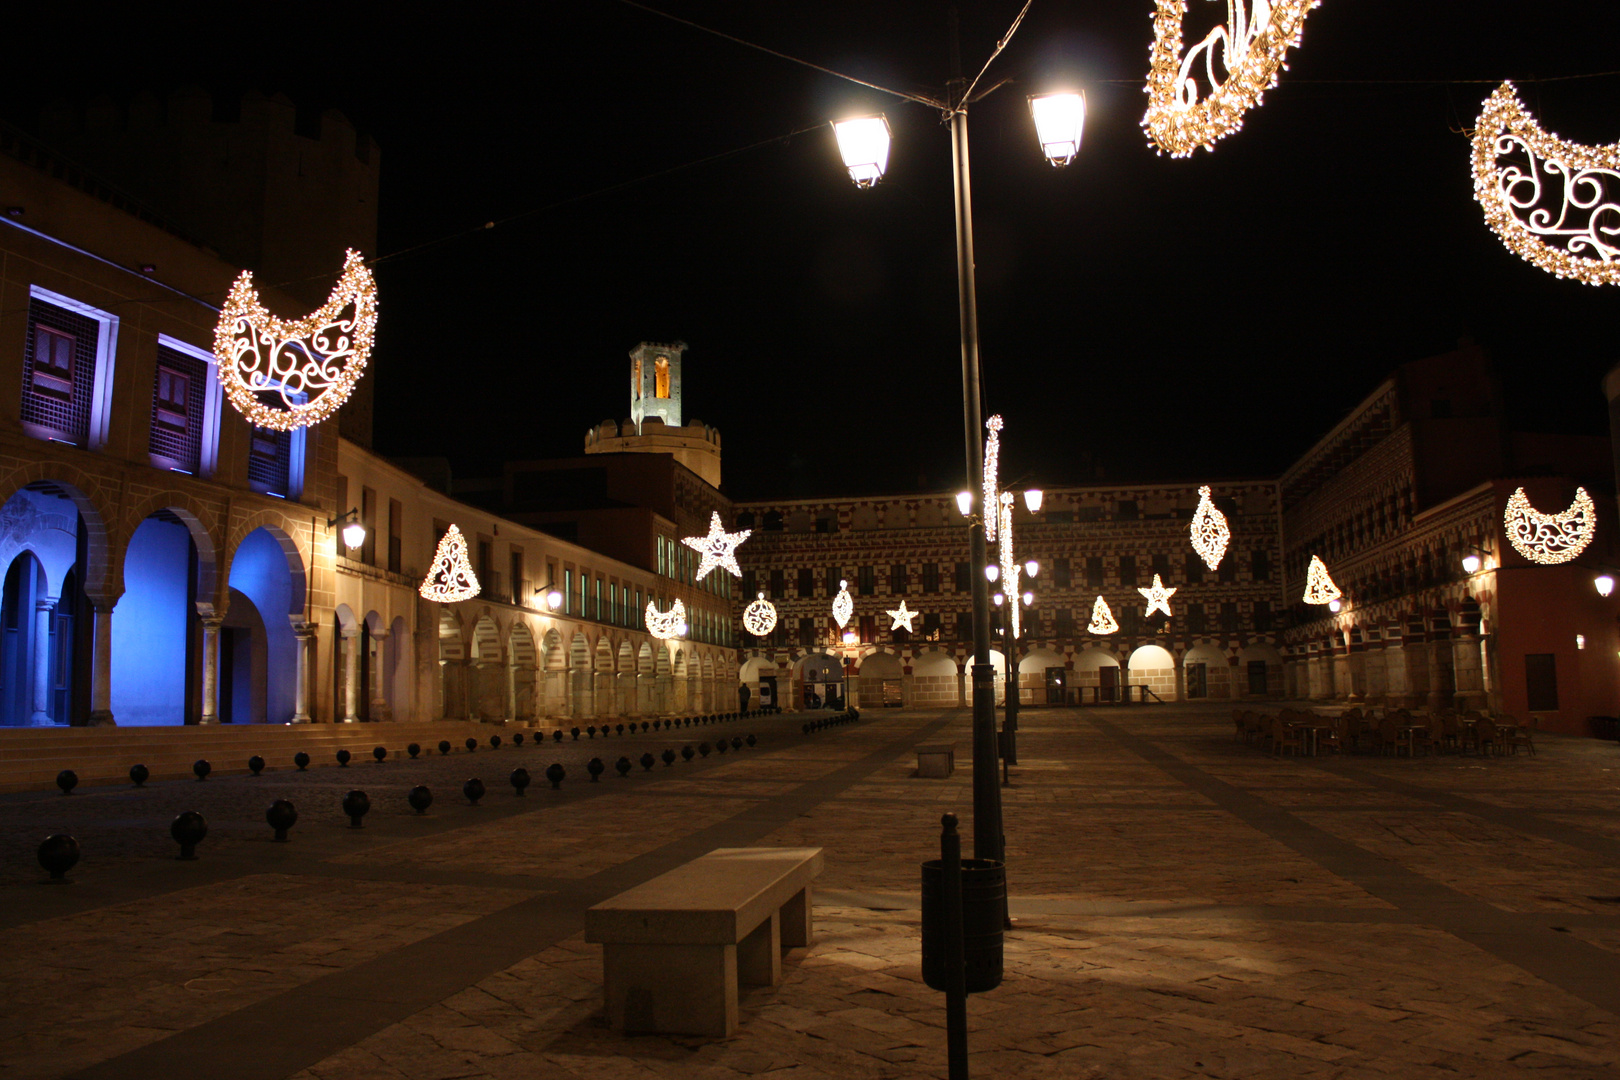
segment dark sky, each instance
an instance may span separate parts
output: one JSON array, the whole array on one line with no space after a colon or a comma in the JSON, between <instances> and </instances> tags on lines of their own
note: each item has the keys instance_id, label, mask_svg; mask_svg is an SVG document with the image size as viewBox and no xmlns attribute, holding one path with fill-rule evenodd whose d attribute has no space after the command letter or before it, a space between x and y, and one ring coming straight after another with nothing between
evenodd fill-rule
<instances>
[{"instance_id":1,"label":"dark sky","mask_svg":"<svg viewBox=\"0 0 1620 1080\"><path fill-rule=\"evenodd\" d=\"M576 454L589 424L628 413L626 351L641 339L687 341L685 410L723 432L727 491L739 497L956 487L962 476L961 400L948 135L936 113L690 29L613 0L498 6L211 6L159 26L145 10L32 5L11 14L3 114L27 126L43 97L200 84L219 91L255 87L346 112L382 144L381 255L455 236L379 266L378 449L396 455L447 454L465 475L506 457ZM1617 292L1550 278L1503 248L1473 200L1465 134L1495 81L1608 72L1618 68L1606 4L1328 0L1310 16L1290 70L1238 133L1188 161L1156 156L1141 131L1152 0L1040 0L990 75L1014 79L971 111L986 408L1006 414L1006 475L1052 484L1084 478L1088 460L1124 480L1276 475L1400 362L1446 350L1469 334L1494 356L1519 427L1604 433L1599 379L1612 363ZM945 4L825 0L811 4L659 0L665 11L884 85L935 93L950 73ZM1526 84L1523 97L1547 129L1588 144L1620 140L1620 76ZM1065 82L1085 87L1091 108L1080 158L1058 171L1039 158L1024 97ZM887 113L896 139L888 176L876 190L856 191L841 171L827 119L875 109ZM975 71L1021 4L1003 0L962 5L962 63ZM1188 28L1198 34L1224 16L1225 4L1192 0Z\"/></svg>"}]
</instances>

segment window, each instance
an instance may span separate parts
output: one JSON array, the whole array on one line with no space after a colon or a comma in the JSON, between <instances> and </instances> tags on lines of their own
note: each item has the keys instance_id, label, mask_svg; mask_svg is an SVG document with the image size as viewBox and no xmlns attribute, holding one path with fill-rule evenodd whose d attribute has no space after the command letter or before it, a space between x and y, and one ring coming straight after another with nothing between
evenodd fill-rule
<instances>
[{"instance_id":1,"label":"window","mask_svg":"<svg viewBox=\"0 0 1620 1080\"><path fill-rule=\"evenodd\" d=\"M1231 583L1236 581L1237 575L1237 560L1233 558L1223 558L1217 569L1218 580L1223 583Z\"/></svg>"},{"instance_id":2,"label":"window","mask_svg":"<svg viewBox=\"0 0 1620 1080\"><path fill-rule=\"evenodd\" d=\"M291 432L255 427L250 432L248 467L249 486L254 490L283 497L291 497Z\"/></svg>"},{"instance_id":3,"label":"window","mask_svg":"<svg viewBox=\"0 0 1620 1080\"><path fill-rule=\"evenodd\" d=\"M805 647L812 647L817 643L816 620L812 617L801 617L798 621L798 627L799 645Z\"/></svg>"},{"instance_id":4,"label":"window","mask_svg":"<svg viewBox=\"0 0 1620 1080\"><path fill-rule=\"evenodd\" d=\"M775 510L765 512L763 520L763 527L764 531L783 531L783 515L781 511Z\"/></svg>"},{"instance_id":5,"label":"window","mask_svg":"<svg viewBox=\"0 0 1620 1080\"><path fill-rule=\"evenodd\" d=\"M941 639L942 619L940 614L932 612L923 614L921 633L924 641L936 642Z\"/></svg>"},{"instance_id":6,"label":"window","mask_svg":"<svg viewBox=\"0 0 1620 1080\"><path fill-rule=\"evenodd\" d=\"M629 625L638 629L644 629L644 613L645 607L642 590L637 587L634 592L634 605L630 613Z\"/></svg>"},{"instance_id":7,"label":"window","mask_svg":"<svg viewBox=\"0 0 1620 1080\"><path fill-rule=\"evenodd\" d=\"M1163 553L1151 555L1151 573L1158 575L1163 579L1171 576L1169 556Z\"/></svg>"},{"instance_id":8,"label":"window","mask_svg":"<svg viewBox=\"0 0 1620 1080\"><path fill-rule=\"evenodd\" d=\"M191 379L189 375L160 364L157 371L154 399L154 420L158 423L184 432L188 426Z\"/></svg>"},{"instance_id":9,"label":"window","mask_svg":"<svg viewBox=\"0 0 1620 1080\"><path fill-rule=\"evenodd\" d=\"M660 356L655 359L655 398L666 399L670 398L670 364L667 357Z\"/></svg>"},{"instance_id":10,"label":"window","mask_svg":"<svg viewBox=\"0 0 1620 1080\"><path fill-rule=\"evenodd\" d=\"M869 565L858 568L858 593L862 596L875 596L875 569Z\"/></svg>"},{"instance_id":11,"label":"window","mask_svg":"<svg viewBox=\"0 0 1620 1080\"><path fill-rule=\"evenodd\" d=\"M814 577L813 570L806 568L801 568L798 573L797 591L800 598L811 598L814 594Z\"/></svg>"},{"instance_id":12,"label":"window","mask_svg":"<svg viewBox=\"0 0 1620 1080\"><path fill-rule=\"evenodd\" d=\"M891 594L902 594L907 591L909 582L908 569L906 565L897 563L892 565L890 569L890 580L889 584Z\"/></svg>"},{"instance_id":13,"label":"window","mask_svg":"<svg viewBox=\"0 0 1620 1080\"><path fill-rule=\"evenodd\" d=\"M479 580L482 596L492 596L494 590L491 575L491 552L492 546L489 540L479 538L476 542L476 556L475 573Z\"/></svg>"},{"instance_id":14,"label":"window","mask_svg":"<svg viewBox=\"0 0 1620 1080\"><path fill-rule=\"evenodd\" d=\"M1087 583L1089 587L1101 589L1104 584L1104 570L1103 559L1099 556L1087 557L1086 566Z\"/></svg>"},{"instance_id":15,"label":"window","mask_svg":"<svg viewBox=\"0 0 1620 1080\"><path fill-rule=\"evenodd\" d=\"M1123 606L1118 614L1117 619L1122 631L1128 635L1136 635L1140 632L1141 616L1139 608L1135 605L1128 604Z\"/></svg>"},{"instance_id":16,"label":"window","mask_svg":"<svg viewBox=\"0 0 1620 1080\"><path fill-rule=\"evenodd\" d=\"M1559 710L1559 701L1555 654L1525 654L1526 687L1528 712Z\"/></svg>"},{"instance_id":17,"label":"window","mask_svg":"<svg viewBox=\"0 0 1620 1080\"><path fill-rule=\"evenodd\" d=\"M73 388L74 354L76 339L73 335L37 324L34 329L33 376L33 389L71 399Z\"/></svg>"},{"instance_id":18,"label":"window","mask_svg":"<svg viewBox=\"0 0 1620 1080\"><path fill-rule=\"evenodd\" d=\"M509 562L511 603L515 605L523 605L526 588L524 558L523 550L516 548L512 548L509 553Z\"/></svg>"},{"instance_id":19,"label":"window","mask_svg":"<svg viewBox=\"0 0 1620 1080\"><path fill-rule=\"evenodd\" d=\"M752 530L755 525L755 515L751 512L742 512L737 514L734 528L737 530Z\"/></svg>"},{"instance_id":20,"label":"window","mask_svg":"<svg viewBox=\"0 0 1620 1080\"><path fill-rule=\"evenodd\" d=\"M1194 634L1204 634L1207 629L1207 624L1205 608L1203 604L1195 603L1184 604L1184 614L1186 626L1189 633Z\"/></svg>"},{"instance_id":21,"label":"window","mask_svg":"<svg viewBox=\"0 0 1620 1080\"><path fill-rule=\"evenodd\" d=\"M1133 500L1121 500L1117 503L1115 517L1119 521L1137 520L1139 516L1137 502Z\"/></svg>"},{"instance_id":22,"label":"window","mask_svg":"<svg viewBox=\"0 0 1620 1080\"><path fill-rule=\"evenodd\" d=\"M841 587L842 573L840 567L831 567L826 572L825 583L827 596L831 597L836 595Z\"/></svg>"},{"instance_id":23,"label":"window","mask_svg":"<svg viewBox=\"0 0 1620 1080\"><path fill-rule=\"evenodd\" d=\"M1251 552L1251 576L1254 581L1269 581L1271 576L1269 553L1263 549L1257 549Z\"/></svg>"},{"instance_id":24,"label":"window","mask_svg":"<svg viewBox=\"0 0 1620 1080\"><path fill-rule=\"evenodd\" d=\"M939 568L937 563L924 563L921 570L922 591L927 594L936 594L940 591Z\"/></svg>"},{"instance_id":25,"label":"window","mask_svg":"<svg viewBox=\"0 0 1620 1080\"><path fill-rule=\"evenodd\" d=\"M742 578L742 587L743 593L747 596L754 596L757 592L756 572L751 569L744 571Z\"/></svg>"},{"instance_id":26,"label":"window","mask_svg":"<svg viewBox=\"0 0 1620 1080\"><path fill-rule=\"evenodd\" d=\"M360 520L367 531L361 549L361 560L368 565L376 566L377 528L377 497L374 489L363 487L360 508Z\"/></svg>"},{"instance_id":27,"label":"window","mask_svg":"<svg viewBox=\"0 0 1620 1080\"><path fill-rule=\"evenodd\" d=\"M1220 613L1220 630L1229 633L1237 631L1240 627L1240 618L1236 602L1224 600L1221 604Z\"/></svg>"},{"instance_id":28,"label":"window","mask_svg":"<svg viewBox=\"0 0 1620 1080\"><path fill-rule=\"evenodd\" d=\"M28 325L24 339L21 415L24 430L35 437L59 440L90 449L100 449L106 442L112 389L111 378L116 342L117 318L77 301L35 286L30 288Z\"/></svg>"},{"instance_id":29,"label":"window","mask_svg":"<svg viewBox=\"0 0 1620 1080\"><path fill-rule=\"evenodd\" d=\"M602 622L603 616L602 602L603 584L603 580L598 576L594 581L592 618Z\"/></svg>"},{"instance_id":30,"label":"window","mask_svg":"<svg viewBox=\"0 0 1620 1080\"><path fill-rule=\"evenodd\" d=\"M1067 556L1053 560L1053 578L1055 587L1061 589L1069 589L1072 585L1071 561Z\"/></svg>"},{"instance_id":31,"label":"window","mask_svg":"<svg viewBox=\"0 0 1620 1080\"><path fill-rule=\"evenodd\" d=\"M875 616L862 614L859 618L858 627L859 636L861 644L870 644L875 642L877 636Z\"/></svg>"},{"instance_id":32,"label":"window","mask_svg":"<svg viewBox=\"0 0 1620 1080\"><path fill-rule=\"evenodd\" d=\"M833 518L822 516L815 519L814 530L815 532L824 534L833 532L835 523Z\"/></svg>"},{"instance_id":33,"label":"window","mask_svg":"<svg viewBox=\"0 0 1620 1080\"><path fill-rule=\"evenodd\" d=\"M208 366L204 361L160 344L158 365L156 371L148 449L154 466L178 470L195 475L202 471L204 440L205 385L208 381Z\"/></svg>"},{"instance_id":34,"label":"window","mask_svg":"<svg viewBox=\"0 0 1620 1080\"><path fill-rule=\"evenodd\" d=\"M970 593L972 588L970 565L965 562L956 562L954 576L954 588L957 593Z\"/></svg>"},{"instance_id":35,"label":"window","mask_svg":"<svg viewBox=\"0 0 1620 1080\"><path fill-rule=\"evenodd\" d=\"M1205 565L1201 557L1195 553L1187 553L1184 573L1188 584L1199 584L1203 582Z\"/></svg>"},{"instance_id":36,"label":"window","mask_svg":"<svg viewBox=\"0 0 1620 1080\"><path fill-rule=\"evenodd\" d=\"M1136 586L1138 579L1135 556L1123 555L1119 559L1119 575L1121 585L1130 586Z\"/></svg>"},{"instance_id":37,"label":"window","mask_svg":"<svg viewBox=\"0 0 1620 1080\"><path fill-rule=\"evenodd\" d=\"M1256 600L1253 604L1253 623L1256 631L1269 631L1272 626L1272 616L1269 600Z\"/></svg>"},{"instance_id":38,"label":"window","mask_svg":"<svg viewBox=\"0 0 1620 1080\"><path fill-rule=\"evenodd\" d=\"M1247 663L1248 692L1252 695L1261 696L1267 695L1267 663L1263 660L1252 660Z\"/></svg>"},{"instance_id":39,"label":"window","mask_svg":"<svg viewBox=\"0 0 1620 1080\"><path fill-rule=\"evenodd\" d=\"M569 569L564 569L564 587L563 591L564 605L563 609L565 614L573 614L573 571Z\"/></svg>"},{"instance_id":40,"label":"window","mask_svg":"<svg viewBox=\"0 0 1620 1080\"><path fill-rule=\"evenodd\" d=\"M1070 638L1075 636L1075 626L1072 609L1058 609L1054 612L1055 618L1055 636L1062 638Z\"/></svg>"},{"instance_id":41,"label":"window","mask_svg":"<svg viewBox=\"0 0 1620 1080\"><path fill-rule=\"evenodd\" d=\"M770 574L770 595L772 599L785 599L785 580L784 571L780 569L773 569Z\"/></svg>"},{"instance_id":42,"label":"window","mask_svg":"<svg viewBox=\"0 0 1620 1080\"><path fill-rule=\"evenodd\" d=\"M1072 524L1075 520L1075 512L1071 510L1063 511L1047 511L1044 517L1045 523L1052 524Z\"/></svg>"},{"instance_id":43,"label":"window","mask_svg":"<svg viewBox=\"0 0 1620 1080\"><path fill-rule=\"evenodd\" d=\"M956 622L957 640L961 642L973 642L973 620L971 612L961 612L957 614Z\"/></svg>"},{"instance_id":44,"label":"window","mask_svg":"<svg viewBox=\"0 0 1620 1080\"><path fill-rule=\"evenodd\" d=\"M402 572L402 552L403 508L400 501L389 499L389 538L387 560L387 571L398 574Z\"/></svg>"}]
</instances>

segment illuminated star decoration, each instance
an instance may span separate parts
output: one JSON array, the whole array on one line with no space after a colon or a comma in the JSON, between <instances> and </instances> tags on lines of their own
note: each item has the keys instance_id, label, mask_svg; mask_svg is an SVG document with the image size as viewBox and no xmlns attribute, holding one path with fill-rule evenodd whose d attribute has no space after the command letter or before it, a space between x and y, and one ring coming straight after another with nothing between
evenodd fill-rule
<instances>
[{"instance_id":1,"label":"illuminated star decoration","mask_svg":"<svg viewBox=\"0 0 1620 1080\"><path fill-rule=\"evenodd\" d=\"M372 348L377 316L376 283L358 251L347 250L343 271L326 304L305 318L288 323L272 315L261 305L250 271L243 271L231 288L216 325L214 352L219 380L232 405L256 426L280 431L321 423L346 401L365 368Z\"/></svg>"},{"instance_id":2,"label":"illuminated star decoration","mask_svg":"<svg viewBox=\"0 0 1620 1080\"><path fill-rule=\"evenodd\" d=\"M983 500L981 504L986 543L997 542L997 531L999 435L1004 423L1002 418L998 413L986 420L986 426L989 431L985 446L982 485Z\"/></svg>"},{"instance_id":3,"label":"illuminated star decoration","mask_svg":"<svg viewBox=\"0 0 1620 1080\"><path fill-rule=\"evenodd\" d=\"M1206 485L1199 488L1200 500L1193 516L1191 524L1191 545L1211 571L1217 569L1229 543L1230 534L1225 516L1213 504L1210 487Z\"/></svg>"},{"instance_id":4,"label":"illuminated star decoration","mask_svg":"<svg viewBox=\"0 0 1620 1080\"><path fill-rule=\"evenodd\" d=\"M902 599L898 609L885 612L892 618L891 631L903 628L909 633L913 632L912 622L920 613L907 610L906 600Z\"/></svg>"},{"instance_id":5,"label":"illuminated star decoration","mask_svg":"<svg viewBox=\"0 0 1620 1080\"><path fill-rule=\"evenodd\" d=\"M1119 627L1112 614L1108 604L1102 596L1098 595L1095 602L1090 622L1087 629L1089 633L1096 635L1108 635L1118 631Z\"/></svg>"},{"instance_id":6,"label":"illuminated star decoration","mask_svg":"<svg viewBox=\"0 0 1620 1080\"><path fill-rule=\"evenodd\" d=\"M1325 565L1319 556L1313 555L1308 568L1306 585L1303 597L1303 602L1316 605L1325 605L1342 598L1342 592L1331 579Z\"/></svg>"},{"instance_id":7,"label":"illuminated star decoration","mask_svg":"<svg viewBox=\"0 0 1620 1080\"><path fill-rule=\"evenodd\" d=\"M682 538L682 543L700 553L701 559L693 580L700 581L717 565L738 577L743 576L735 555L735 549L750 536L752 530L742 530L736 533L726 533L723 529L719 512L712 512L709 532L706 536Z\"/></svg>"},{"instance_id":8,"label":"illuminated star decoration","mask_svg":"<svg viewBox=\"0 0 1620 1080\"><path fill-rule=\"evenodd\" d=\"M840 580L840 590L834 599L832 606L832 615L840 630L846 626L853 613L853 600L847 589L847 581Z\"/></svg>"},{"instance_id":9,"label":"illuminated star decoration","mask_svg":"<svg viewBox=\"0 0 1620 1080\"><path fill-rule=\"evenodd\" d=\"M1299 45L1305 16L1320 0L1227 0L1227 24L1216 27L1182 57L1182 22L1187 10L1186 0L1157 0L1147 87L1150 102L1142 123L1154 145L1176 157L1190 156L1198 146L1211 151L1216 141L1239 130L1246 112L1260 104L1263 93L1276 85L1288 49ZM1202 68L1207 92L1200 101L1195 66ZM1217 80L1217 69L1225 71L1225 80Z\"/></svg>"},{"instance_id":10,"label":"illuminated star decoration","mask_svg":"<svg viewBox=\"0 0 1620 1080\"><path fill-rule=\"evenodd\" d=\"M452 523L439 542L431 566L418 591L424 599L439 603L453 603L473 598L479 594L480 586L468 559L468 546L458 527Z\"/></svg>"},{"instance_id":11,"label":"illuminated star decoration","mask_svg":"<svg viewBox=\"0 0 1620 1080\"><path fill-rule=\"evenodd\" d=\"M1504 514L1505 530L1513 547L1528 560L1543 565L1558 565L1574 559L1589 545L1595 533L1596 508L1592 499L1582 486L1577 488L1574 500L1568 508L1556 514L1543 514L1532 506L1521 486L1508 499Z\"/></svg>"},{"instance_id":12,"label":"illuminated star decoration","mask_svg":"<svg viewBox=\"0 0 1620 1080\"><path fill-rule=\"evenodd\" d=\"M774 629L777 623L777 612L773 605L765 599L764 593L760 591L756 600L748 605L743 612L742 621L745 630L756 637L764 637Z\"/></svg>"},{"instance_id":13,"label":"illuminated star decoration","mask_svg":"<svg viewBox=\"0 0 1620 1080\"><path fill-rule=\"evenodd\" d=\"M1166 618L1172 618L1172 613L1168 602L1178 589L1174 587L1166 589L1163 585L1159 574L1155 574L1151 587L1136 590L1149 602L1144 616L1151 617L1156 610L1162 610Z\"/></svg>"},{"instance_id":14,"label":"illuminated star decoration","mask_svg":"<svg viewBox=\"0 0 1620 1080\"><path fill-rule=\"evenodd\" d=\"M1620 283L1620 224L1620 143L1595 147L1567 141L1544 131L1518 100L1511 82L1504 82L1485 102L1473 135L1472 168L1476 198L1484 209L1487 223L1509 249L1546 272L1594 285ZM1499 159L1511 156L1515 160L1499 164Z\"/></svg>"},{"instance_id":15,"label":"illuminated star decoration","mask_svg":"<svg viewBox=\"0 0 1620 1080\"><path fill-rule=\"evenodd\" d=\"M676 598L667 613L659 613L654 601L648 601L645 613L645 620L649 634L660 640L666 640L678 637L686 632L686 611L683 600Z\"/></svg>"}]
</instances>

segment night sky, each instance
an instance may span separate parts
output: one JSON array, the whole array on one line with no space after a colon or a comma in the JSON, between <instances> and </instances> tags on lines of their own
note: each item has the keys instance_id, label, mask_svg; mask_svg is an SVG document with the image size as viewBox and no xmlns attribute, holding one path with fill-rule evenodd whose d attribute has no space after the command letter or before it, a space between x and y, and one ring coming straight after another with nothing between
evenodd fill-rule
<instances>
[{"instance_id":1,"label":"night sky","mask_svg":"<svg viewBox=\"0 0 1620 1080\"><path fill-rule=\"evenodd\" d=\"M948 132L935 113L610 0L566 4L406 7L213 5L159 26L146 9L32 5L11 12L0 114L30 130L43 100L198 84L225 93L251 87L346 112L383 147L376 442L388 455L448 455L461 476L481 473L503 458L576 455L588 425L627 414L627 350L642 340L686 340L685 413L720 428L728 494L743 498L956 488L964 470ZM1039 1L987 79L1013 79L970 112L986 407L1005 414L1004 475L1013 481L1184 480L1276 475L1401 362L1447 350L1469 335L1495 358L1517 427L1604 434L1600 377L1612 364L1617 292L1554 279L1512 255L1487 228L1472 196L1467 129L1496 82L1614 72L1619 66L1605 4L1328 0L1310 16L1290 70L1238 133L1188 161L1156 156L1141 130L1152 0ZM936 95L951 72L945 4L823 0L810 4L660 1L662 10L878 84ZM1591 145L1620 140L1620 75L1522 84L1522 97L1548 130ZM1066 83L1086 89L1090 110L1081 157L1061 171L1040 159L1024 98ZM858 192L844 176L827 122L837 115L885 111L896 135L888 176L876 190ZM975 72L1021 4L963 4L961 62ZM1189 39L1224 17L1225 4L1191 0Z\"/></svg>"}]
</instances>

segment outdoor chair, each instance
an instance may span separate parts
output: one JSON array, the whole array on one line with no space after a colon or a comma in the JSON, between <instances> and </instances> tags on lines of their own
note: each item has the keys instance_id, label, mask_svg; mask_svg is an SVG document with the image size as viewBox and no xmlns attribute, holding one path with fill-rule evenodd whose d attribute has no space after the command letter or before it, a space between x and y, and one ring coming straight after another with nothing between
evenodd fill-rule
<instances>
[{"instance_id":1,"label":"outdoor chair","mask_svg":"<svg viewBox=\"0 0 1620 1080\"><path fill-rule=\"evenodd\" d=\"M1511 716L1504 714L1498 718L1505 724L1511 726L1511 732L1499 729L1510 752L1516 754L1520 746L1528 747L1532 755L1537 754L1530 729Z\"/></svg>"},{"instance_id":2,"label":"outdoor chair","mask_svg":"<svg viewBox=\"0 0 1620 1080\"><path fill-rule=\"evenodd\" d=\"M1475 742L1481 754L1501 754L1507 751L1506 734L1489 718L1481 717L1477 722L1475 728Z\"/></svg>"},{"instance_id":3,"label":"outdoor chair","mask_svg":"<svg viewBox=\"0 0 1620 1080\"><path fill-rule=\"evenodd\" d=\"M1292 748L1297 756L1303 753L1304 743L1302 730L1292 726L1285 720L1283 714L1273 719L1271 737L1271 753L1280 756L1287 748Z\"/></svg>"},{"instance_id":4,"label":"outdoor chair","mask_svg":"<svg viewBox=\"0 0 1620 1080\"><path fill-rule=\"evenodd\" d=\"M1447 712L1441 715L1442 724L1441 737L1444 745L1454 748L1460 748L1461 744L1462 730L1461 723L1455 713Z\"/></svg>"}]
</instances>

